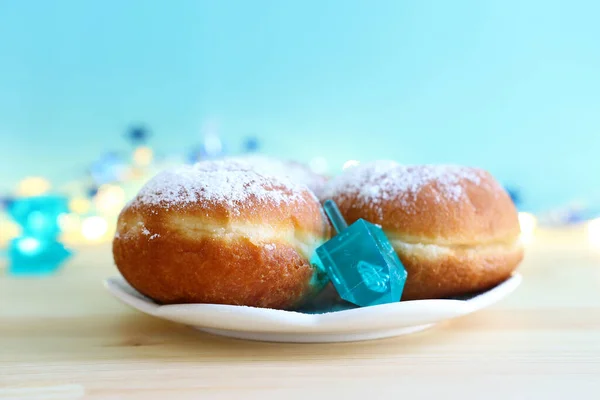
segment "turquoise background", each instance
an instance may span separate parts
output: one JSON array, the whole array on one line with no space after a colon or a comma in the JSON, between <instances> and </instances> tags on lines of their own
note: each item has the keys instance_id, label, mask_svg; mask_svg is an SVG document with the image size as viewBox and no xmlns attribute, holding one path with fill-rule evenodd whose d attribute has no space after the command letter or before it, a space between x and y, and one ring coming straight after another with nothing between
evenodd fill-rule
<instances>
[{"instance_id":1,"label":"turquoise background","mask_svg":"<svg viewBox=\"0 0 600 400\"><path fill-rule=\"evenodd\" d=\"M599 186L600 114L600 2L591 1L345 1L341 0L265 1L63 1L3 0L0 9L0 193L10 191L23 176L44 175L56 182L72 179L105 150L126 148L123 132L130 123L140 121L149 125L154 134L150 144L161 153L180 153L201 140L203 126L214 124L231 150L239 149L242 138L252 133L261 138L263 151L305 161L324 155L335 170L347 159L393 158L405 163L450 162L481 166L490 170L504 182L522 186L526 208L541 209L557 206L573 199L597 196Z\"/></svg>"}]
</instances>

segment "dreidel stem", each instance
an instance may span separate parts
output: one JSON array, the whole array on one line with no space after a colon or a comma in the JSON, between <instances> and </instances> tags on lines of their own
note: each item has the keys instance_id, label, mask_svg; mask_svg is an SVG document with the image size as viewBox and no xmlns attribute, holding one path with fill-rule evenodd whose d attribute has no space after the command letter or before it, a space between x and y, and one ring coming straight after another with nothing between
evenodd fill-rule
<instances>
[{"instance_id":1,"label":"dreidel stem","mask_svg":"<svg viewBox=\"0 0 600 400\"><path fill-rule=\"evenodd\" d=\"M323 204L324 209L336 232L339 233L346 229L348 226L337 205L333 200L330 199L325 201L324 206Z\"/></svg>"}]
</instances>

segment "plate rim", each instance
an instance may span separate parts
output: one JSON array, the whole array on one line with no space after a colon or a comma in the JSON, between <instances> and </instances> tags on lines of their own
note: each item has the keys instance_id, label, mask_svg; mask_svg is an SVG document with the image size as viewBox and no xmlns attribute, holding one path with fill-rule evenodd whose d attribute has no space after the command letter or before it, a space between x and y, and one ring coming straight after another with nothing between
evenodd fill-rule
<instances>
[{"instance_id":1,"label":"plate rim","mask_svg":"<svg viewBox=\"0 0 600 400\"><path fill-rule=\"evenodd\" d=\"M522 275L514 271L511 277L492 288L466 300L448 299L431 299L406 301L352 309L315 314L291 311L245 306L200 303L188 304L159 305L137 291L120 275L108 277L103 282L106 289L121 302L137 310L156 317L200 328L262 333L331 333L354 332L361 331L365 332L435 323L460 317L490 306L511 294L522 283ZM201 319L211 315L220 315L233 312L238 314L232 320L216 323L190 323L190 316ZM434 309L445 317L434 317L420 320L414 316ZM410 323L392 317L405 314L413 317ZM365 322L361 328L348 328L347 325L360 320ZM242 326L244 320L249 326ZM261 326L258 322L269 326Z\"/></svg>"}]
</instances>

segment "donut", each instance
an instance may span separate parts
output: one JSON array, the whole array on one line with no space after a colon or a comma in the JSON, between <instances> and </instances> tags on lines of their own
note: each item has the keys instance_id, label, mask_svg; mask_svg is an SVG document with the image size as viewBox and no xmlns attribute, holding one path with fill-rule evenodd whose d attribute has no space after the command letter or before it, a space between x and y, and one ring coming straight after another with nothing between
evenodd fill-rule
<instances>
[{"instance_id":1,"label":"donut","mask_svg":"<svg viewBox=\"0 0 600 400\"><path fill-rule=\"evenodd\" d=\"M292 309L299 307L317 293L327 282L326 275L308 262L315 249L330 237L330 228L317 198L304 186L279 177L265 175L251 169L243 163L222 160L201 162L192 166L182 166L163 171L147 182L137 195L120 213L113 243L113 253L115 264L126 281L139 292L160 304L201 303L240 305L269 308Z\"/></svg>"},{"instance_id":2,"label":"donut","mask_svg":"<svg viewBox=\"0 0 600 400\"><path fill-rule=\"evenodd\" d=\"M307 165L294 161L286 160L282 160L268 156L251 154L251 155L232 157L228 159L242 163L247 163L249 167L263 174L273 175L286 178L295 183L306 185L316 196L320 196L327 180L324 176L316 173L310 169Z\"/></svg>"},{"instance_id":3,"label":"donut","mask_svg":"<svg viewBox=\"0 0 600 400\"><path fill-rule=\"evenodd\" d=\"M408 272L408 276L401 300L457 297L482 291L491 288L509 277L523 258L523 247L520 240L520 230L517 211L508 194L489 173L481 169L451 165L404 166L392 161L378 161L351 168L329 182L324 191L322 200L330 198L335 201L349 224L361 218L381 226Z\"/></svg>"}]
</instances>

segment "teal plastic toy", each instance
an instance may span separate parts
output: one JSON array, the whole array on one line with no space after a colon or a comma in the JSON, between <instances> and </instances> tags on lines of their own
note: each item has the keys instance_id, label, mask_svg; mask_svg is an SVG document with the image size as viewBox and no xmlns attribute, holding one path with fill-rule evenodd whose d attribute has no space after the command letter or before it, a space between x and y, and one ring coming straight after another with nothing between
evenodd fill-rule
<instances>
[{"instance_id":1,"label":"teal plastic toy","mask_svg":"<svg viewBox=\"0 0 600 400\"><path fill-rule=\"evenodd\" d=\"M59 241L60 227L58 221L60 214L68 212L67 199L59 196L41 196L16 199L10 202L7 208L9 214L21 227L22 235L12 240L8 248L9 264L8 272L13 275L47 275L56 272L60 266L72 253Z\"/></svg>"},{"instance_id":2,"label":"teal plastic toy","mask_svg":"<svg viewBox=\"0 0 600 400\"><path fill-rule=\"evenodd\" d=\"M327 200L324 204L325 211L337 233L333 238L317 248L312 261L317 267L326 272L334 285L341 298L358 306L369 306L400 301L407 275L406 271L386 236L381 228L362 219L358 220L349 227L333 200Z\"/></svg>"}]
</instances>

